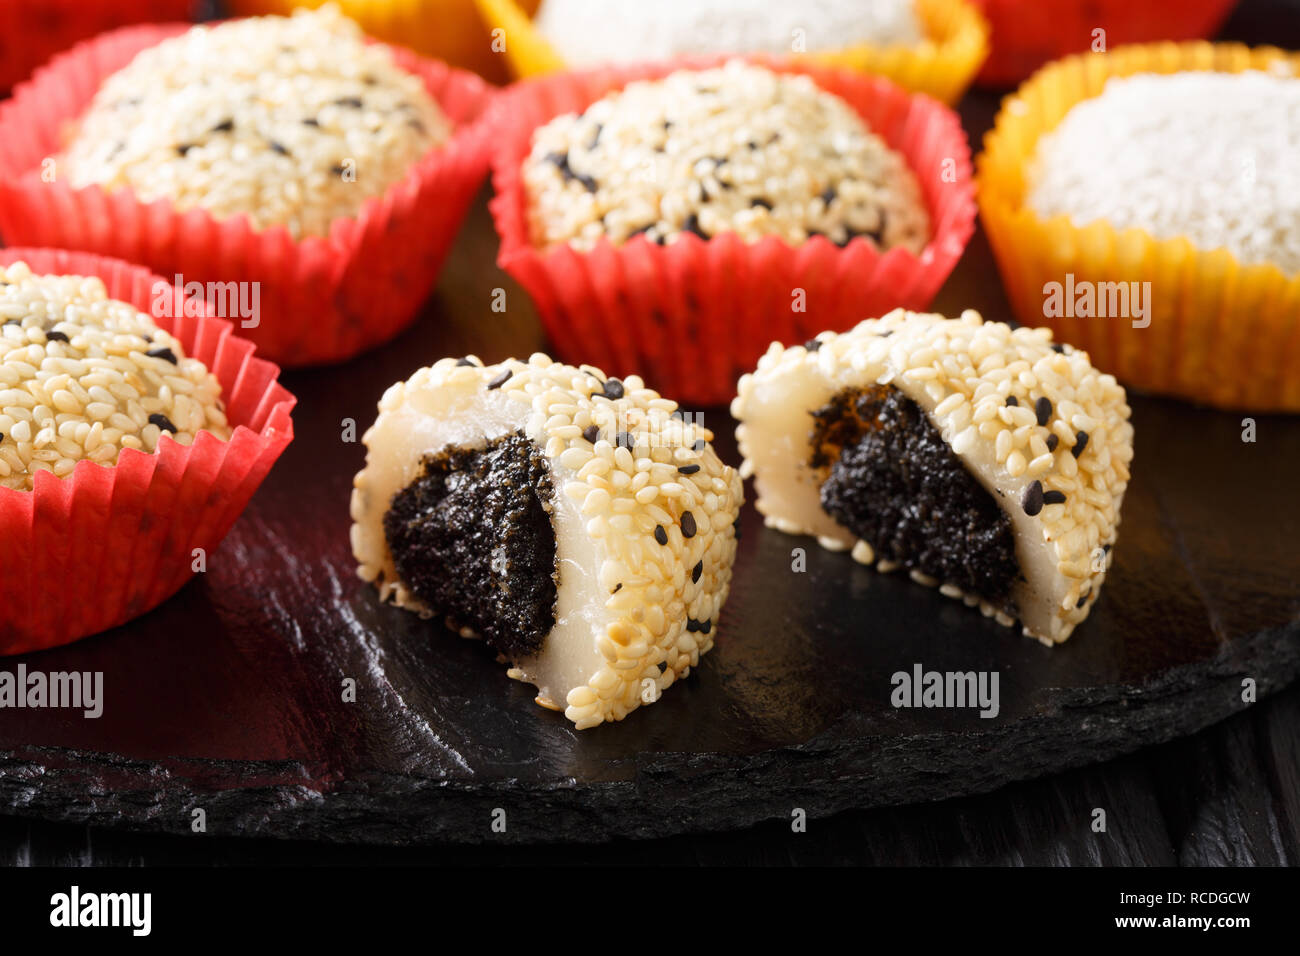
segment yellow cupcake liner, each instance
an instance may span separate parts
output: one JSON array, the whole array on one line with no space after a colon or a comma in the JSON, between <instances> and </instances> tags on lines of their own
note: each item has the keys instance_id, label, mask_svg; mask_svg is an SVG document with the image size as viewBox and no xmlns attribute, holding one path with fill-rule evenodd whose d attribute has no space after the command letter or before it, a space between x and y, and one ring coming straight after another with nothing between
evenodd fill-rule
<instances>
[{"instance_id":1,"label":"yellow cupcake liner","mask_svg":"<svg viewBox=\"0 0 1300 956\"><path fill-rule=\"evenodd\" d=\"M317 8L331 2L338 6L344 15L357 22L368 35L386 42L407 46L417 52L478 73L492 82L503 83L510 79L509 71L498 53L493 51L489 30L473 0L231 0L228 6L233 16L271 14L288 15L295 8ZM525 18L538 6L539 0L521 0L517 7Z\"/></svg>"},{"instance_id":2,"label":"yellow cupcake liner","mask_svg":"<svg viewBox=\"0 0 1300 956\"><path fill-rule=\"evenodd\" d=\"M989 53L989 32L987 22L971 0L916 0L916 7L927 37L920 45L883 47L862 44L837 50L803 54L818 63L884 76L909 91L923 93L950 105L960 100ZM505 44L504 55L516 77L528 78L564 70L568 66L548 41L533 26L529 8L538 6L513 0L474 0L489 28L502 28Z\"/></svg>"},{"instance_id":3,"label":"yellow cupcake liner","mask_svg":"<svg viewBox=\"0 0 1300 956\"><path fill-rule=\"evenodd\" d=\"M1159 239L1136 227L1118 231L1104 221L1077 227L1064 214L1045 221L1024 205L1025 175L1040 136L1054 128L1074 104L1100 94L1108 78L1143 73L1170 73L1194 70L1238 73L1252 68L1300 76L1300 55L1268 47L1190 42L1117 47L1111 53L1074 55L1046 66L1005 100L977 161L978 198L983 226L992 246L1013 311L1021 324L1052 327L1057 339L1087 350L1094 364L1139 389L1224 408L1259 411L1300 411L1300 275L1287 275L1272 264L1244 265L1225 249L1201 250L1185 238ZM1146 327L1135 327L1132 319L1046 315L1049 283L1067 284L1150 282Z\"/></svg>"}]
</instances>

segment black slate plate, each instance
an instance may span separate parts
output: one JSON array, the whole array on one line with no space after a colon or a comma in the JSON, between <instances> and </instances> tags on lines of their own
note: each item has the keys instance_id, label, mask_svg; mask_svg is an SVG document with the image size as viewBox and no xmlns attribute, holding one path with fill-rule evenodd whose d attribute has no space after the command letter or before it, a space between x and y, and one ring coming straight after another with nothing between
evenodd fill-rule
<instances>
[{"instance_id":1,"label":"black slate plate","mask_svg":"<svg viewBox=\"0 0 1300 956\"><path fill-rule=\"evenodd\" d=\"M383 388L440 356L475 352L490 362L545 347L526 296L491 265L497 245L481 201L470 216L427 315L394 343L343 367L289 374L284 381L299 397L295 441L201 577L154 612L120 629L47 653L0 660L0 669L103 670L106 704L97 721L64 711L0 710L0 810L29 816L188 834L198 807L210 832L376 843L587 840L738 828L759 820L944 798L1095 761L1199 729L1247 706L1241 682L1250 677L1262 697L1300 675L1300 515L1300 418L1256 416L1257 442L1242 442L1242 416L1133 395L1137 453L1113 570L1092 615L1067 644L1050 650L898 575L880 575L807 540L769 531L747 507L733 593L722 615L718 645L692 676L622 723L578 734L563 717L533 705L530 687L508 680L489 649L377 602L354 574L347 538L349 489L364 449L341 439L348 419L364 431ZM999 672L1001 710L994 720L966 711L892 708L890 675L918 664L927 669ZM986 244L979 235L933 307L952 315L972 305L993 318L1008 315ZM729 415L721 409L704 414L724 458L737 463ZM962 108L968 130L987 126L995 100L973 95ZM507 289L507 313L489 311L497 287ZM792 571L794 548L805 549L807 571ZM356 681L356 703L342 701L347 678Z\"/></svg>"},{"instance_id":2,"label":"black slate plate","mask_svg":"<svg viewBox=\"0 0 1300 956\"><path fill-rule=\"evenodd\" d=\"M1241 417L1157 399L1134 398L1138 453L1113 572L1089 621L1063 647L1047 649L899 575L879 575L806 540L769 531L747 507L734 592L724 611L718 645L692 677L622 723L579 734L561 716L534 706L528 687L508 679L487 648L378 602L354 574L347 538L347 497L363 448L339 440L346 417L365 422L379 392L445 335L430 321L386 349L345 369L290 375L301 401L297 440L202 576L166 605L128 626L63 649L3 661L4 668L104 671L106 708L97 721L55 711L7 710L0 726L0 807L52 818L187 832L195 806L205 809L208 831L387 842L488 840L495 808L506 810L507 840L593 839L739 827L764 818L941 798L1104 758L1202 727L1242 707L1242 679L1253 677L1262 696L1300 673L1300 512L1293 474L1300 461L1300 421L1259 417L1257 443L1241 442ZM999 671L1001 712L983 720L972 711L893 709L890 674L919 664L927 669ZM737 459L725 410L706 412L725 459ZM356 679L357 702L343 703L343 679ZM806 550L807 571L791 570L795 547Z\"/></svg>"}]
</instances>

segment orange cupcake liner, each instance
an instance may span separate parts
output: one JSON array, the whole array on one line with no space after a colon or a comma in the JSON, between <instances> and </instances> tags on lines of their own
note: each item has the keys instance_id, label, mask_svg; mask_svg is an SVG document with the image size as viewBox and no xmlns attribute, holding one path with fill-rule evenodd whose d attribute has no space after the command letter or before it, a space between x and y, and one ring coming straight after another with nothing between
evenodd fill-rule
<instances>
[{"instance_id":1,"label":"orange cupcake liner","mask_svg":"<svg viewBox=\"0 0 1300 956\"><path fill-rule=\"evenodd\" d=\"M1103 221L1076 227L1065 215L1043 220L1024 205L1026 170L1041 136L1055 127L1074 104L1100 94L1108 78L1136 74L1207 70L1230 72L1286 66L1300 76L1300 55L1274 49L1194 42L1125 47L1105 55L1081 54L1046 67L1005 101L977 163L980 212L1015 315L1022 324L1053 328L1056 338L1087 350L1094 364L1140 390L1176 396L1217 407L1261 411L1300 411L1300 278L1269 264L1245 265L1225 249L1197 249L1185 238L1158 239L1141 229L1116 230ZM1149 325L1136 329L1130 320L1045 315L1046 287L1072 278L1073 283L1150 282Z\"/></svg>"},{"instance_id":2,"label":"orange cupcake liner","mask_svg":"<svg viewBox=\"0 0 1300 956\"><path fill-rule=\"evenodd\" d=\"M480 119L494 91L477 77L393 46L396 64L418 76L458 129L451 140L416 163L404 179L366 201L356 217L335 220L327 237L311 236L295 241L282 225L256 230L245 215L219 219L201 209L178 211L165 199L142 204L128 188L109 192L96 185L75 189L58 177L57 158L67 126L81 115L106 77L127 64L138 52L183 32L187 25L133 26L99 36L58 57L0 107L0 231L8 243L89 251L140 263L167 277L183 276L186 281L259 283L260 311L256 328L238 328L265 356L288 367L340 362L395 336L411 322L430 293L451 244L488 168ZM55 176L42 175L51 159Z\"/></svg>"},{"instance_id":3,"label":"orange cupcake liner","mask_svg":"<svg viewBox=\"0 0 1300 956\"><path fill-rule=\"evenodd\" d=\"M236 16L269 14L288 15L298 8L317 8L327 3L335 3L344 15L358 23L367 34L386 42L405 46L424 56L435 58L477 73L493 83L509 82L509 71L499 55L493 52L489 30L473 0L231 0L226 7ZM528 15L536 10L540 0L523 0L522 7Z\"/></svg>"},{"instance_id":4,"label":"orange cupcake liner","mask_svg":"<svg viewBox=\"0 0 1300 956\"><path fill-rule=\"evenodd\" d=\"M132 24L184 20L189 18L195 4L190 0L0 0L0 90L9 90L54 55L105 31Z\"/></svg>"},{"instance_id":5,"label":"orange cupcake liner","mask_svg":"<svg viewBox=\"0 0 1300 956\"><path fill-rule=\"evenodd\" d=\"M1215 34L1235 6L1238 0L1038 0L974 0L991 26L991 51L977 77L980 85L1012 87L1048 62L1074 53L1091 52L1100 36L1093 31L1104 30L1105 49L1134 44L1205 39Z\"/></svg>"},{"instance_id":6,"label":"orange cupcake liner","mask_svg":"<svg viewBox=\"0 0 1300 956\"><path fill-rule=\"evenodd\" d=\"M582 110L607 93L635 80L660 78L682 67L703 68L725 62L723 57L565 73L521 84L501 97L488 122L494 145L492 160L495 191L490 207L501 241L498 264L528 290L557 352L569 361L595 364L611 374L640 374L656 389L681 401L713 406L730 402L739 375L750 369L772 341L801 342L824 330L840 330L899 306L921 310L930 302L959 259L973 231L975 211L969 149L957 115L929 97L908 94L884 79L803 62L746 58L781 72L807 74L823 89L846 100L888 145L902 154L918 179L931 219L932 239L919 256L899 247L883 253L860 238L841 248L820 236L795 247L772 236L750 244L725 232L707 240L688 234L663 247L638 236L617 247L605 240L586 253L565 245L542 249L531 244L521 164L529 152L533 130L561 113Z\"/></svg>"},{"instance_id":7,"label":"orange cupcake liner","mask_svg":"<svg viewBox=\"0 0 1300 956\"><path fill-rule=\"evenodd\" d=\"M988 25L972 0L916 0L916 11L927 38L917 46L881 46L863 44L802 55L812 62L884 76L911 92L924 93L950 105L955 104L969 86L988 53ZM567 69L562 57L532 24L531 15L537 5L510 0L475 0L484 21L491 27L503 31L505 57L516 77L532 78Z\"/></svg>"},{"instance_id":8,"label":"orange cupcake liner","mask_svg":"<svg viewBox=\"0 0 1300 956\"><path fill-rule=\"evenodd\" d=\"M83 460L62 480L48 472L37 473L32 492L0 487L0 608L0 655L24 653L64 644L121 624L156 607L192 577L197 548L210 557L294 435L291 415L296 399L278 383L279 368L255 356L253 344L234 335L231 323L206 315L185 315L183 292L174 289L175 318L155 317L155 323L178 338L187 354L203 361L219 380L232 435L228 442L201 431L191 446L161 440L156 454L125 448L113 467ZM109 295L154 316L156 284L169 282L138 266L98 255L60 250L9 248L0 251L0 263L26 262L34 273L97 276L103 280Z\"/></svg>"}]
</instances>

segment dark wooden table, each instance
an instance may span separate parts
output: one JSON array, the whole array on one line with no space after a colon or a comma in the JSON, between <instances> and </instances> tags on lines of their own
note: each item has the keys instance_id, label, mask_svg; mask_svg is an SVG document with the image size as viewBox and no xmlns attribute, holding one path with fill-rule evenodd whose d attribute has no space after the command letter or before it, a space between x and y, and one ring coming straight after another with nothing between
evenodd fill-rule
<instances>
[{"instance_id":1,"label":"dark wooden table","mask_svg":"<svg viewBox=\"0 0 1300 956\"><path fill-rule=\"evenodd\" d=\"M734 833L591 846L368 848L225 838L173 838L0 817L0 865L66 865L298 863L561 863L776 864L1063 865L1286 865L1300 860L1300 688L1300 684L1198 734L1103 764L1008 787L991 794L930 805L847 813L810 823L806 833L792 833L787 823L773 823ZM465 225L426 320L450 323L455 344L493 360L508 354L523 355L546 346L524 293L493 266L497 242L485 208L486 190ZM993 318L1008 315L986 239L980 233L933 306L952 315L973 304ZM1244 0L1222 32L1222 38L1300 48L1300 0ZM997 108L998 95L976 91L960 105L964 124L976 149ZM492 288L505 287L511 307L504 316L486 311ZM1090 826L1096 807L1107 811L1107 833L1094 833Z\"/></svg>"}]
</instances>

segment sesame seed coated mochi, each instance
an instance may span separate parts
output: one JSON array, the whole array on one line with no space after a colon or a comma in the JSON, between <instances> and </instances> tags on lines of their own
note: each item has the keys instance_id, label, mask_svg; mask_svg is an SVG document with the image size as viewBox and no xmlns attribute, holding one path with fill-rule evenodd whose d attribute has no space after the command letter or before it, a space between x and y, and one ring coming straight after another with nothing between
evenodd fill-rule
<instances>
[{"instance_id":1,"label":"sesame seed coated mochi","mask_svg":"<svg viewBox=\"0 0 1300 956\"><path fill-rule=\"evenodd\" d=\"M401 180L417 160L450 137L451 125L418 77L399 68L385 46L365 43L359 27L331 6L286 17L252 17L194 29L140 52L128 65L106 79L79 124L61 165L75 188L97 184L109 190L130 188L142 202L167 198L179 209L202 208L221 218L246 213L256 229L283 224L293 237L328 235L333 220L356 215L366 200Z\"/></svg>"},{"instance_id":2,"label":"sesame seed coated mochi","mask_svg":"<svg viewBox=\"0 0 1300 956\"><path fill-rule=\"evenodd\" d=\"M30 491L39 470L67 477L82 459L113 466L124 448L154 453L165 436L181 445L190 445L200 431L208 431L224 441L232 437L221 400L221 385L201 360L187 356L179 342L132 305L109 298L102 280L93 277L33 274L25 262L0 267L0 486Z\"/></svg>"},{"instance_id":3,"label":"sesame seed coated mochi","mask_svg":"<svg viewBox=\"0 0 1300 956\"><path fill-rule=\"evenodd\" d=\"M733 405L744 478L754 476L758 509L770 526L792 534L811 534L830 550L852 550L853 558L887 571L905 567L916 581L933 586L1009 626L1018 618L1025 633L1047 644L1061 643L1089 614L1110 565L1134 446L1125 393L1112 376L1095 370L1084 351L1052 343L1050 332L985 321L969 310L957 319L898 310L839 335L828 333L788 349L775 342L754 371L742 377Z\"/></svg>"},{"instance_id":4,"label":"sesame seed coated mochi","mask_svg":"<svg viewBox=\"0 0 1300 956\"><path fill-rule=\"evenodd\" d=\"M735 59L716 69L677 71L660 80L634 82L594 103L581 114L563 114L536 130L522 172L529 199L529 221L533 244L542 247L566 243L577 249L591 249L602 237L617 245L637 235L664 245L689 232L706 239L725 231L751 243L769 235L797 245L817 234L842 247L860 236L885 251L899 245L919 255L929 239L930 223L920 188L905 159L871 131L847 101L821 89L807 76L780 73Z\"/></svg>"},{"instance_id":5,"label":"sesame seed coated mochi","mask_svg":"<svg viewBox=\"0 0 1300 956\"><path fill-rule=\"evenodd\" d=\"M926 32L912 0L761 0L656 0L543 0L534 19L538 31L556 48L566 63L577 65L668 59L675 56L730 51L765 52L776 55L789 54L798 40L807 51L839 49L865 43L880 47L917 45L923 41Z\"/></svg>"},{"instance_id":6,"label":"sesame seed coated mochi","mask_svg":"<svg viewBox=\"0 0 1300 956\"><path fill-rule=\"evenodd\" d=\"M737 471L723 464L710 445L711 433L633 376L619 381L590 367L574 368L540 355L484 367L476 358L446 359L391 387L380 401L378 419L366 433L367 465L355 478L351 504L352 544L361 578L377 585L381 599L428 617L437 616L464 636L483 637L510 666L509 676L536 685L538 704L564 713L580 730L622 718L687 674L713 645L734 562L742 487Z\"/></svg>"}]
</instances>

